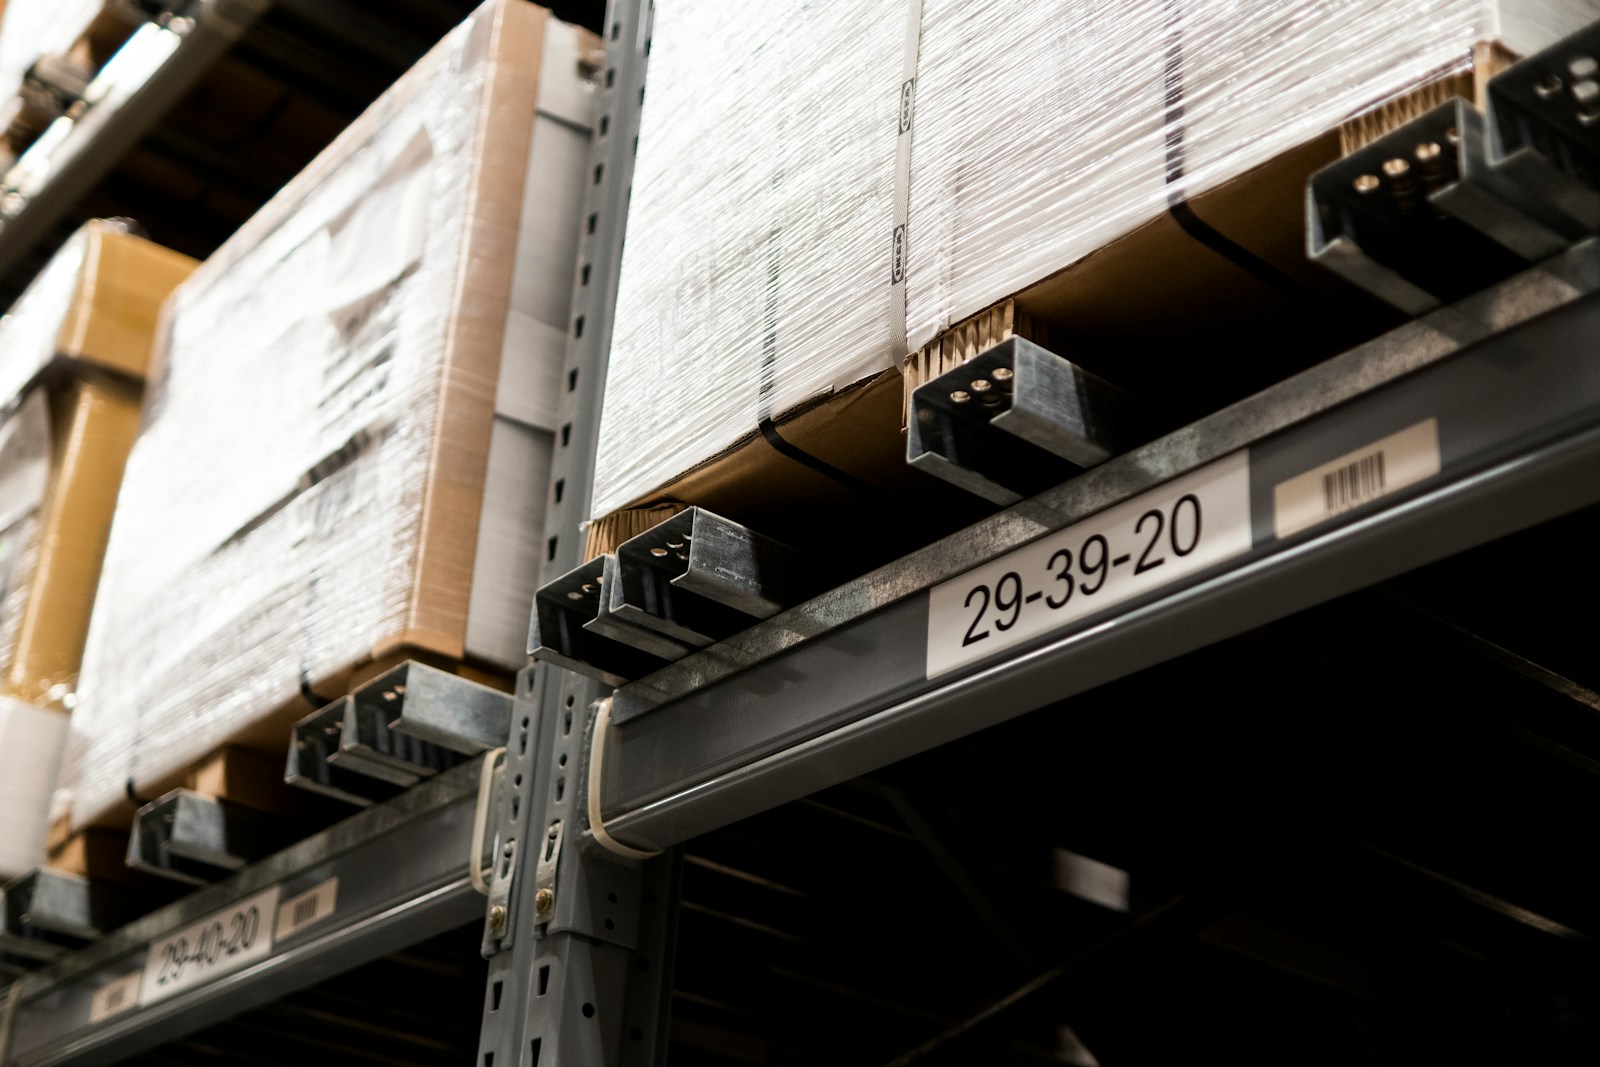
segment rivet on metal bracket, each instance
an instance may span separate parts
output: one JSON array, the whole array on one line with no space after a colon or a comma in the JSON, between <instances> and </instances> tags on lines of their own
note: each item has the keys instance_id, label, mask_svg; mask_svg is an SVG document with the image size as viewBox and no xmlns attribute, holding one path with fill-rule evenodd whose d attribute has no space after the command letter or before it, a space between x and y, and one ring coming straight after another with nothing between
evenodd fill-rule
<instances>
[{"instance_id":1,"label":"rivet on metal bracket","mask_svg":"<svg viewBox=\"0 0 1600 1067\"><path fill-rule=\"evenodd\" d=\"M1524 60L1492 79L1488 88L1489 151L1495 168L1532 194L1553 217L1552 226L1574 240L1600 231L1600 67L1600 26L1595 24Z\"/></svg>"},{"instance_id":2,"label":"rivet on metal bracket","mask_svg":"<svg viewBox=\"0 0 1600 1067\"><path fill-rule=\"evenodd\" d=\"M698 507L690 508L623 543L616 552L618 580L607 584L611 616L693 647L703 647L739 632L816 592L821 584L814 565L803 554L778 541Z\"/></svg>"},{"instance_id":3,"label":"rivet on metal bracket","mask_svg":"<svg viewBox=\"0 0 1600 1067\"><path fill-rule=\"evenodd\" d=\"M1003 506L1016 503L1134 446L1150 435L1149 419L1137 401L1117 387L1030 341L1012 337L916 389L913 395L912 416L908 432L908 463Z\"/></svg>"},{"instance_id":4,"label":"rivet on metal bracket","mask_svg":"<svg viewBox=\"0 0 1600 1067\"><path fill-rule=\"evenodd\" d=\"M643 632L611 613L607 588L616 581L617 560L609 555L596 558L537 590L529 654L536 660L552 663L615 686L656 671L688 651L681 643L661 639L649 631Z\"/></svg>"},{"instance_id":5,"label":"rivet on metal bracket","mask_svg":"<svg viewBox=\"0 0 1600 1067\"><path fill-rule=\"evenodd\" d=\"M1572 226L1491 160L1484 117L1465 99L1440 106L1316 173L1307 191L1308 257L1405 312L1417 315L1483 288L1567 246Z\"/></svg>"}]
</instances>

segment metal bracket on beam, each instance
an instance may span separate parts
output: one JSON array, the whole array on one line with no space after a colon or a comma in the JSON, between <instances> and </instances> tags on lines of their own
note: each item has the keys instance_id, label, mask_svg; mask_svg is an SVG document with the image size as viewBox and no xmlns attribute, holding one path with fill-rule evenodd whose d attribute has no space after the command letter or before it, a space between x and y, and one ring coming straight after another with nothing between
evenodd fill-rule
<instances>
[{"instance_id":1,"label":"metal bracket on beam","mask_svg":"<svg viewBox=\"0 0 1600 1067\"><path fill-rule=\"evenodd\" d=\"M22 959L44 962L98 939L131 916L126 887L110 887L77 874L41 867L16 878L0 889L0 952Z\"/></svg>"},{"instance_id":2,"label":"metal bracket on beam","mask_svg":"<svg viewBox=\"0 0 1600 1067\"><path fill-rule=\"evenodd\" d=\"M1492 161L1483 116L1465 99L1441 106L1319 171L1308 183L1308 257L1405 312L1418 315L1493 284L1537 260L1556 254L1570 242L1564 225L1534 192L1520 185Z\"/></svg>"},{"instance_id":3,"label":"metal bracket on beam","mask_svg":"<svg viewBox=\"0 0 1600 1067\"><path fill-rule=\"evenodd\" d=\"M223 878L291 843L294 833L280 818L222 799L209 797L184 789L176 789L138 810L130 837L127 864L130 868L197 886Z\"/></svg>"},{"instance_id":4,"label":"metal bracket on beam","mask_svg":"<svg viewBox=\"0 0 1600 1067\"><path fill-rule=\"evenodd\" d=\"M1594 25L1519 63L1492 79L1488 88L1490 150L1496 169L1536 197L1552 219L1551 224L1572 241L1600 231L1600 110L1600 25Z\"/></svg>"},{"instance_id":5,"label":"metal bracket on beam","mask_svg":"<svg viewBox=\"0 0 1600 1067\"><path fill-rule=\"evenodd\" d=\"M25 103L33 106L51 119L62 114L82 98L95 73L86 61L69 54L47 54L41 56L28 68L19 94Z\"/></svg>"},{"instance_id":6,"label":"metal bracket on beam","mask_svg":"<svg viewBox=\"0 0 1600 1067\"><path fill-rule=\"evenodd\" d=\"M327 755L328 761L337 766L347 766L363 774L406 787L464 761L465 757L460 753L394 730L390 724L391 707L382 700L380 690L378 695L358 693L336 703L341 712L338 747Z\"/></svg>"},{"instance_id":7,"label":"metal bracket on beam","mask_svg":"<svg viewBox=\"0 0 1600 1067\"><path fill-rule=\"evenodd\" d=\"M680 643L656 640L653 633L636 634L637 627L614 615L606 591L615 582L617 560L603 555L573 570L540 588L535 597L533 625L529 653L535 660L555 664L616 687L653 672L688 650Z\"/></svg>"},{"instance_id":8,"label":"metal bracket on beam","mask_svg":"<svg viewBox=\"0 0 1600 1067\"><path fill-rule=\"evenodd\" d=\"M915 390L908 436L908 463L1000 505L1019 502L1145 440L1147 419L1136 400L1113 385L1040 346L1021 338L1010 338Z\"/></svg>"},{"instance_id":9,"label":"metal bracket on beam","mask_svg":"<svg viewBox=\"0 0 1600 1067\"><path fill-rule=\"evenodd\" d=\"M623 543L616 552L619 580L606 585L611 616L693 647L703 647L733 635L807 597L819 588L813 567L803 554L776 540L694 506Z\"/></svg>"},{"instance_id":10,"label":"metal bracket on beam","mask_svg":"<svg viewBox=\"0 0 1600 1067\"><path fill-rule=\"evenodd\" d=\"M417 779L413 776L404 784L394 782L388 776L374 777L354 758L339 759L350 697L346 696L297 722L292 730L285 772L286 783L363 807L392 798Z\"/></svg>"},{"instance_id":11,"label":"metal bracket on beam","mask_svg":"<svg viewBox=\"0 0 1600 1067\"><path fill-rule=\"evenodd\" d=\"M352 693L357 723L380 724L385 732L392 731L451 751L473 755L504 745L509 732L512 696L420 662L407 661ZM424 774L444 767L428 762Z\"/></svg>"}]
</instances>

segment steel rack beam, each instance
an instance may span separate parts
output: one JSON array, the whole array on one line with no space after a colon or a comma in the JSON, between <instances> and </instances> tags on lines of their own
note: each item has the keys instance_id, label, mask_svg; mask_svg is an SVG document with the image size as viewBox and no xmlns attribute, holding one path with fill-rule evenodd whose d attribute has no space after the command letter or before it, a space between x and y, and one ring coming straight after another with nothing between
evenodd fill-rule
<instances>
[{"instance_id":1,"label":"steel rack beam","mask_svg":"<svg viewBox=\"0 0 1600 1067\"><path fill-rule=\"evenodd\" d=\"M662 848L1356 589L1600 500L1600 364L1592 357L1600 332L1600 243L1588 242L1036 496L967 529L616 691L607 745L600 804L608 833L637 849ZM1168 530L1155 557L1167 565L1144 576L1158 522ZM1200 501L1207 501L1206 548L1198 549Z\"/></svg>"},{"instance_id":2,"label":"steel rack beam","mask_svg":"<svg viewBox=\"0 0 1600 1067\"><path fill-rule=\"evenodd\" d=\"M12 988L12 1019L0 1042L0 1061L11 1067L109 1063L169 1041L480 917L483 901L469 883L468 856L479 771L477 760L438 775L387 803L370 809L114 932L102 940L19 980Z\"/></svg>"},{"instance_id":3,"label":"steel rack beam","mask_svg":"<svg viewBox=\"0 0 1600 1067\"><path fill-rule=\"evenodd\" d=\"M137 86L113 86L106 98L85 108L68 126L61 126L62 140L33 148L21 158L46 174L36 188L8 191L0 207L0 277L11 270L90 189L102 179L272 4L272 0L195 0L181 16L167 20L164 31L179 37L170 54ZM38 159L48 148L48 159Z\"/></svg>"},{"instance_id":4,"label":"steel rack beam","mask_svg":"<svg viewBox=\"0 0 1600 1067\"><path fill-rule=\"evenodd\" d=\"M645 860L625 858L599 850L587 833L583 768L591 705L603 690L599 681L546 661L519 675L494 836L483 949L490 962L478 1063L487 1067L640 1067L664 1061L679 863L676 853ZM558 431L546 510L544 586L577 567L582 559L581 523L588 519L601 405L649 42L650 0L610 0L605 26L606 66L597 101L599 110L589 164L595 179L586 193L568 337ZM530 631L530 653L538 635Z\"/></svg>"}]
</instances>

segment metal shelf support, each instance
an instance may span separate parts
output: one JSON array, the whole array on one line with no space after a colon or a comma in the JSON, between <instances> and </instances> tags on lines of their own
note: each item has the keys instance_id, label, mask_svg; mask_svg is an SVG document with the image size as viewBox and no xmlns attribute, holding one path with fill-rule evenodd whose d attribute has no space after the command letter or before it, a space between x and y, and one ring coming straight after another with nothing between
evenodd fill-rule
<instances>
[{"instance_id":1,"label":"metal shelf support","mask_svg":"<svg viewBox=\"0 0 1600 1067\"><path fill-rule=\"evenodd\" d=\"M586 831L584 768L591 706L601 693L601 683L550 663L537 664L519 675L495 833L483 947L490 965L478 1062L483 1067L644 1067L664 1060L679 859L674 852L643 862L605 854ZM544 584L577 567L582 557L580 526L589 516L595 449L650 34L648 0L612 0L605 25L606 69L589 169L597 176L586 196L564 372L561 417L547 503Z\"/></svg>"},{"instance_id":2,"label":"metal shelf support","mask_svg":"<svg viewBox=\"0 0 1600 1067\"><path fill-rule=\"evenodd\" d=\"M1600 329L1600 244L1592 241L1043 493L968 529L616 691L601 804L607 828L620 841L639 848L663 848L1272 620L1600 500L1600 375L1591 354ZM1240 551L1226 561L1040 633L1034 638L954 670L929 662L930 591L980 567L1202 469L1226 462L1248 468L1248 522ZM1432 421L1437 430L1437 472L1297 533L1281 534L1274 526L1274 489L1400 431Z\"/></svg>"},{"instance_id":3,"label":"metal shelf support","mask_svg":"<svg viewBox=\"0 0 1600 1067\"><path fill-rule=\"evenodd\" d=\"M94 944L20 979L10 990L10 1028L0 1036L0 1061L11 1067L108 1063L162 1044L327 977L470 922L481 914L482 898L470 888L467 854L480 767L475 762L449 770L382 805L372 807L243 871L131 923ZM203 932L192 937L184 969L196 971L167 989L157 989L163 946L188 931L202 929L251 901L259 901L254 953L230 970L225 947L201 964ZM460 842L460 847L426 847L435 842Z\"/></svg>"}]
</instances>

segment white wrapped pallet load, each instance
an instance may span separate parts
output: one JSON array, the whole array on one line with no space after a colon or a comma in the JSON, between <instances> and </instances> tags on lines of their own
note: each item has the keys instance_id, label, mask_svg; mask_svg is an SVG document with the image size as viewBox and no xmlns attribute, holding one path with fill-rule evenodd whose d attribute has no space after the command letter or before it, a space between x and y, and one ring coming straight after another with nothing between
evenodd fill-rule
<instances>
[{"instance_id":1,"label":"white wrapped pallet load","mask_svg":"<svg viewBox=\"0 0 1600 1067\"><path fill-rule=\"evenodd\" d=\"M1562 0L1293 0L1086 0L1045 8L1019 0L923 0L909 214L908 343L914 349L955 323L1077 261L1166 211L1171 202L1201 195L1429 79L1467 66L1474 43L1497 40L1518 53L1532 52L1600 17L1600 2ZM1004 64L974 44L982 33L1004 33L1010 44Z\"/></svg>"},{"instance_id":2,"label":"white wrapped pallet load","mask_svg":"<svg viewBox=\"0 0 1600 1067\"><path fill-rule=\"evenodd\" d=\"M782 459L752 459L764 439L777 455L788 425L803 425L813 453L841 438L828 462L876 488L901 445L896 427L861 426L863 383L962 320L1061 276L1079 262L1160 221L1191 198L1224 188L1315 141L1324 163L1339 124L1468 64L1475 45L1491 40L1528 52L1600 16L1597 0L1122 0L914 0L887 8L856 3L792 3L735 13L703 0L662 0L657 4L596 468L595 515L670 499L716 507L736 485L761 495L783 474ZM1125 322L1161 319L1165 290L1199 260L1237 267L1169 220L1119 267L1110 296L1126 314L1103 332L1115 339ZM1231 208L1250 236L1284 254L1290 272L1323 281L1302 259L1299 210L1313 151L1277 177L1268 235L1247 188ZM1094 308L1103 294L1057 290L1037 314Z\"/></svg>"},{"instance_id":3,"label":"white wrapped pallet load","mask_svg":"<svg viewBox=\"0 0 1600 1067\"><path fill-rule=\"evenodd\" d=\"M888 234L893 226L897 108L904 22L867 0L789 0L757 6L674 1L657 6L597 458L594 511L608 512L754 435L761 420L892 367L899 356L898 325L889 301Z\"/></svg>"},{"instance_id":4,"label":"white wrapped pallet load","mask_svg":"<svg viewBox=\"0 0 1600 1067\"><path fill-rule=\"evenodd\" d=\"M289 724L347 687L359 671L407 654L465 662L507 677L524 662L528 613L537 577L541 526L593 108L593 36L519 0L493 0L470 15L201 267L167 304L168 331L143 430L130 459L100 588L64 772L75 827L115 820L129 791L156 796L223 743L283 753Z\"/></svg>"},{"instance_id":5,"label":"white wrapped pallet load","mask_svg":"<svg viewBox=\"0 0 1600 1067\"><path fill-rule=\"evenodd\" d=\"M41 865L45 859L45 842L50 804L68 724L66 715L34 707L8 697L0 697L0 809L7 813L0 823L0 883Z\"/></svg>"}]
</instances>

